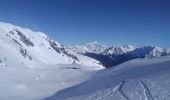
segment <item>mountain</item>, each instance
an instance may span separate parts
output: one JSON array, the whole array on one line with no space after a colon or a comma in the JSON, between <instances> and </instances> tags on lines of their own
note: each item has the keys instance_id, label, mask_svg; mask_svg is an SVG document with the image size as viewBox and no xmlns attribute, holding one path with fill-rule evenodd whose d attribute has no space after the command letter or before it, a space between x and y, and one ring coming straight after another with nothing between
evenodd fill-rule
<instances>
[{"instance_id":1,"label":"mountain","mask_svg":"<svg viewBox=\"0 0 170 100\"><path fill-rule=\"evenodd\" d=\"M145 47L136 48L134 51L130 52L130 56L131 55L135 57L141 57L139 58L143 57L141 58L146 57L155 57L166 56L170 55L170 49L169 48L165 48L150 46L143 46Z\"/></svg>"},{"instance_id":2,"label":"mountain","mask_svg":"<svg viewBox=\"0 0 170 100\"><path fill-rule=\"evenodd\" d=\"M58 42L48 37L45 33L39 32L35 32L29 29L21 27L6 23L1 22L0 25L0 93L0 100L114 100L112 99L121 100L169 100L170 90L169 85L170 81L169 76L170 57L167 55L170 55L170 49L163 48L151 46L135 47L130 45L120 46L113 46L108 48L100 44L95 42L86 44L85 46L77 46L81 48L65 46ZM112 68L106 68L101 65L104 65Z\"/></svg>"},{"instance_id":3,"label":"mountain","mask_svg":"<svg viewBox=\"0 0 170 100\"><path fill-rule=\"evenodd\" d=\"M83 50L82 48L83 46L76 48L78 47L74 47L74 49L76 52L79 51L83 51L83 54L82 52L78 52L78 53L95 59L101 62L102 65L106 67L112 67L116 65L120 64L132 59L141 58L146 58L146 57L150 58L154 57L169 56L170 54L170 49L168 48L164 48L152 46L148 46L138 47L130 45L125 45L123 46L113 46L106 48L106 47L101 50L97 52L95 52L91 50L87 49ZM85 45L84 47L86 47Z\"/></svg>"},{"instance_id":4,"label":"mountain","mask_svg":"<svg viewBox=\"0 0 170 100\"><path fill-rule=\"evenodd\" d=\"M0 100L41 100L51 95L57 91L70 87L82 82L91 77L95 73L99 70L105 69L100 63L100 62L89 57L78 54L74 52L70 49L65 49L67 47L58 42L49 38L45 33L39 32L35 32L29 29L13 25L8 23L4 23L0 22L0 67Z\"/></svg>"},{"instance_id":5,"label":"mountain","mask_svg":"<svg viewBox=\"0 0 170 100\"><path fill-rule=\"evenodd\" d=\"M108 48L101 52L101 54L105 55L109 55L107 56L112 55L118 56L132 51L136 49L137 48L131 45L125 45L123 46L113 46Z\"/></svg>"},{"instance_id":6,"label":"mountain","mask_svg":"<svg viewBox=\"0 0 170 100\"><path fill-rule=\"evenodd\" d=\"M79 54L84 54L88 52L93 53L99 53L104 50L105 50L106 46L101 44L97 42L90 42L82 46L77 45L75 46L68 46L68 48Z\"/></svg>"},{"instance_id":7,"label":"mountain","mask_svg":"<svg viewBox=\"0 0 170 100\"><path fill-rule=\"evenodd\" d=\"M102 51L106 48L106 46L95 41L96 42L90 42L85 45L89 50L90 51L98 53Z\"/></svg>"},{"instance_id":8,"label":"mountain","mask_svg":"<svg viewBox=\"0 0 170 100\"><path fill-rule=\"evenodd\" d=\"M65 64L70 64L74 63L87 65L92 66L98 66L95 68L102 68L99 61L97 61L91 58L82 56L83 55L75 54L75 55L70 52L67 51L63 45L56 41L51 39L45 34L41 32L34 32L28 29L20 27L10 24L1 22L0 25L0 41L1 51L0 55L8 61L8 59L18 59L21 63L26 65L30 64L35 67L37 63L38 64L43 64L48 65L64 63ZM1 61L3 60L2 58ZM10 58L9 56L10 54Z\"/></svg>"},{"instance_id":9,"label":"mountain","mask_svg":"<svg viewBox=\"0 0 170 100\"><path fill-rule=\"evenodd\" d=\"M170 55L170 49L168 48L163 48L159 47L151 46L137 47L139 48L129 45L124 45L126 46L115 47L111 47L107 49L100 53L100 54L108 56L118 56L125 55L132 56L138 58L151 57L155 57L166 56Z\"/></svg>"},{"instance_id":10,"label":"mountain","mask_svg":"<svg viewBox=\"0 0 170 100\"><path fill-rule=\"evenodd\" d=\"M158 58L148 58L131 60L117 66L108 69L102 70L98 72L93 75L93 78L89 78L88 80L77 85L58 91L54 94L46 99L44 100L169 100L170 98L170 89L169 85L170 81L169 74L170 76L170 58L168 57L160 57Z\"/></svg>"}]
</instances>

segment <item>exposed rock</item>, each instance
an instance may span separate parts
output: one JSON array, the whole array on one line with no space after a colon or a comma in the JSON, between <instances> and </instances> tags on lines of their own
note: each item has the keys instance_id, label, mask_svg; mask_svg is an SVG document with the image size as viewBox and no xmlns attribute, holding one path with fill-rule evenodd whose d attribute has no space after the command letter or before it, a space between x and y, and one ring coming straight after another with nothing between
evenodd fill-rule
<instances>
[{"instance_id":1,"label":"exposed rock","mask_svg":"<svg viewBox=\"0 0 170 100\"><path fill-rule=\"evenodd\" d=\"M33 42L29 41L31 40L27 38L24 34L17 30L15 30L20 37L20 39L24 44L28 46L32 46L33 47L34 46Z\"/></svg>"}]
</instances>

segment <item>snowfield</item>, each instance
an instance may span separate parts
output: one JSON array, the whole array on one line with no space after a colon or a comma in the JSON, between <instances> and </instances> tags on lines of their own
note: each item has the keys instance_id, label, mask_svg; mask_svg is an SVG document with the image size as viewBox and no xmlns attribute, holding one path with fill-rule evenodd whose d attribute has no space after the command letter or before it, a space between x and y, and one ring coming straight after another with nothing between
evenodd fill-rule
<instances>
[{"instance_id":1,"label":"snowfield","mask_svg":"<svg viewBox=\"0 0 170 100\"><path fill-rule=\"evenodd\" d=\"M170 55L170 49L149 46L138 48L128 45L117 47L106 48L105 46L97 43L98 42L89 43L84 46L65 46L58 42L51 39L45 34L41 32L35 32L31 30L6 23L0 22L0 100L170 100L170 57L167 55ZM105 62L105 65L114 65L118 63L119 65L113 67L107 68L103 66L101 61Z\"/></svg>"},{"instance_id":2,"label":"snowfield","mask_svg":"<svg viewBox=\"0 0 170 100\"><path fill-rule=\"evenodd\" d=\"M13 66L5 67L2 65L0 65L1 68L0 73L0 100L41 100L55 93L55 92L66 88L77 84L83 82L88 79L91 78L94 73L98 70L94 69L93 69L87 66L72 64L67 65L61 64L56 64L58 65L45 66L41 68L29 68L23 65L24 66L16 66L18 67Z\"/></svg>"},{"instance_id":3,"label":"snowfield","mask_svg":"<svg viewBox=\"0 0 170 100\"><path fill-rule=\"evenodd\" d=\"M75 53L70 50L66 50L64 46L58 42L51 39L48 36L41 32L34 32L28 29L19 27L11 24L5 23L0 22L0 48L1 46L0 53L0 100L41 100L46 97L53 94L57 91L74 85L86 80L87 77L91 77L91 73L92 74L99 70L104 69L100 62L94 59L81 55ZM77 77L83 77L82 79Z\"/></svg>"},{"instance_id":4,"label":"snowfield","mask_svg":"<svg viewBox=\"0 0 170 100\"><path fill-rule=\"evenodd\" d=\"M52 96L44 100L169 100L170 98L170 58L168 57L163 57L161 58L153 58L137 59L129 61L125 63L109 69L102 70L94 74L93 77L86 81L77 85L65 89L57 92Z\"/></svg>"}]
</instances>

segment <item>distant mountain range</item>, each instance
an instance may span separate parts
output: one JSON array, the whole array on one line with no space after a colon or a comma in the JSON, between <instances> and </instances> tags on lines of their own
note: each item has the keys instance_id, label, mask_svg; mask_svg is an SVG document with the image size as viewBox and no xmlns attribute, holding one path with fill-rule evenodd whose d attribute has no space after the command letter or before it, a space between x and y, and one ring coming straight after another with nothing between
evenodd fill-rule
<instances>
[{"instance_id":1,"label":"distant mountain range","mask_svg":"<svg viewBox=\"0 0 170 100\"><path fill-rule=\"evenodd\" d=\"M170 54L170 49L168 48L164 48L152 46L148 46L138 47L130 45L118 46L114 46L108 47L104 45L100 44L96 42L92 42L82 46L70 46L69 48L78 53L95 59L99 61L103 64L103 66L107 67L111 67L129 60L139 58L150 58L154 57L169 56Z\"/></svg>"},{"instance_id":2,"label":"distant mountain range","mask_svg":"<svg viewBox=\"0 0 170 100\"><path fill-rule=\"evenodd\" d=\"M88 43L83 46L65 46L58 42L48 37L45 33L39 32L35 32L29 29L16 26L8 23L4 23L0 22L0 91L0 100L114 100L144 100L142 99L151 100L169 100L170 88L169 89L170 78L169 80L170 72L170 57L161 57L170 55L170 49L166 48L162 48L153 46L148 46L138 47L129 45L119 46L113 46L109 47L96 42ZM143 58L141 59L135 59L137 58ZM119 66L112 67L116 65Z\"/></svg>"}]
</instances>

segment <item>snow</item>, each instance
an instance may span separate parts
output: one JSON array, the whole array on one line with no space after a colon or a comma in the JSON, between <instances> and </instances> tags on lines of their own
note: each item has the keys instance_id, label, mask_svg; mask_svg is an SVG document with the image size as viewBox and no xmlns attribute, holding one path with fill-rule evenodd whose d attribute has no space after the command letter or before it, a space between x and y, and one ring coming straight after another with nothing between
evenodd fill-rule
<instances>
[{"instance_id":1,"label":"snow","mask_svg":"<svg viewBox=\"0 0 170 100\"><path fill-rule=\"evenodd\" d=\"M82 82L92 76L95 72L104 68L99 62L91 58L76 54L70 50L70 52L66 51L63 45L56 41L50 39L48 36L41 32L34 32L28 29L19 27L11 24L1 22L0 25L0 48L1 46L0 55L0 100L41 100L46 97L51 95L55 92L74 85ZM79 59L77 60L74 59L73 56L77 57ZM83 77L82 79L78 77Z\"/></svg>"},{"instance_id":2,"label":"snow","mask_svg":"<svg viewBox=\"0 0 170 100\"><path fill-rule=\"evenodd\" d=\"M7 23L0 22L0 48L1 46L0 55L0 100L114 100L135 100L170 100L170 90L169 86L170 82L170 59L167 55L170 55L170 49L163 48L150 46L140 47L136 47L129 45L107 48L103 45L96 42L86 44L85 46L70 47L64 46L57 41L50 39L45 33L39 32L35 32L29 29L17 26ZM90 57L83 55L88 52L98 54L103 54L107 56L114 55L131 54L129 55L144 57L139 59L130 60L122 64L107 69L101 65L101 62ZM161 57L166 55L167 57Z\"/></svg>"},{"instance_id":3,"label":"snow","mask_svg":"<svg viewBox=\"0 0 170 100\"><path fill-rule=\"evenodd\" d=\"M135 50L131 52L131 55L138 57L157 57L166 56L170 55L170 50L169 52L170 49L168 48L164 48L152 46L143 46L145 47L140 47L135 49Z\"/></svg>"},{"instance_id":4,"label":"snow","mask_svg":"<svg viewBox=\"0 0 170 100\"><path fill-rule=\"evenodd\" d=\"M118 55L116 56L120 55L130 52L136 49L136 47L131 45L126 45L122 46L113 46L107 49L102 52L101 53L101 54L108 55Z\"/></svg>"},{"instance_id":5,"label":"snow","mask_svg":"<svg viewBox=\"0 0 170 100\"><path fill-rule=\"evenodd\" d=\"M99 61L97 61L91 58L85 57L82 59L84 57L79 58L72 54L67 52L66 51L64 46L58 42L51 39L44 33L40 32L35 32L29 29L25 28L6 23L0 22L0 47L1 45L2 49L6 49L10 55L12 55L14 56L22 62L26 64L27 65L33 65L33 66L37 64L49 65L54 64L71 64L75 62L75 63L84 64L83 62L86 62L86 64L93 67L96 66L99 68L104 68L103 66L99 64ZM6 56L5 54L4 57Z\"/></svg>"},{"instance_id":6,"label":"snow","mask_svg":"<svg viewBox=\"0 0 170 100\"><path fill-rule=\"evenodd\" d=\"M137 59L129 61L125 63L112 68L107 69L100 71L93 76L94 77L84 82L74 86L57 92L53 95L52 96L47 98L46 100L169 100L170 98L170 90L169 86L170 80L169 76L170 74L170 57L164 57L160 58L153 58Z\"/></svg>"},{"instance_id":7,"label":"snow","mask_svg":"<svg viewBox=\"0 0 170 100\"><path fill-rule=\"evenodd\" d=\"M61 64L57 65L45 66L42 68L37 68L31 69L23 65L24 66L9 66L4 68L4 67L0 65L1 69L0 74L1 81L0 79L0 99L3 100L19 100L17 99L26 100L40 100L55 93L55 92L74 85L82 82L90 78L97 70L87 66L78 65L74 64L67 65Z\"/></svg>"},{"instance_id":8,"label":"snow","mask_svg":"<svg viewBox=\"0 0 170 100\"><path fill-rule=\"evenodd\" d=\"M78 64L86 65L86 66L92 66L94 69L104 69L105 67L104 67L101 65L100 61L98 61L87 56L82 55L77 53L77 52L74 52L74 50L66 48L67 52L71 53L72 54L78 57L80 61L82 61L82 62L78 62ZM93 66L92 65L93 65Z\"/></svg>"},{"instance_id":9,"label":"snow","mask_svg":"<svg viewBox=\"0 0 170 100\"><path fill-rule=\"evenodd\" d=\"M67 48L71 49L75 52L79 54L84 54L88 52L95 53L99 53L103 51L106 47L106 46L95 41L96 42L90 42L84 45L80 46L79 45L73 46L68 46Z\"/></svg>"}]
</instances>

